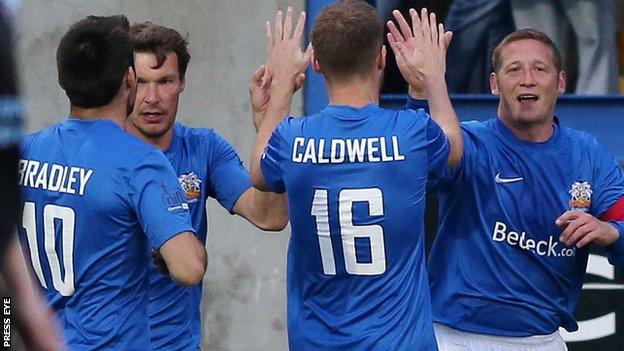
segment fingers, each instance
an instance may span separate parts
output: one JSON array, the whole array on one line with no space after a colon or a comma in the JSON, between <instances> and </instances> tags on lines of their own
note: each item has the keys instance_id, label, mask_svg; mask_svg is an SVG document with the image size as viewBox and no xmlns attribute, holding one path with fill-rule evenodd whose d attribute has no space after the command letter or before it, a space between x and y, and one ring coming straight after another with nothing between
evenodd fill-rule
<instances>
[{"instance_id":1,"label":"fingers","mask_svg":"<svg viewBox=\"0 0 624 351\"><path fill-rule=\"evenodd\" d=\"M438 32L437 41L438 45L442 47L444 49L446 49L445 40L445 34L444 25L441 23L440 22L437 26L437 34Z\"/></svg>"},{"instance_id":2,"label":"fingers","mask_svg":"<svg viewBox=\"0 0 624 351\"><path fill-rule=\"evenodd\" d=\"M420 27L422 32L423 37L428 41L432 40L431 39L431 27L429 22L429 18L428 11L425 7L421 9L421 14L420 19L421 23Z\"/></svg>"},{"instance_id":3,"label":"fingers","mask_svg":"<svg viewBox=\"0 0 624 351\"><path fill-rule=\"evenodd\" d=\"M254 86L258 86L262 84L262 80L264 76L266 70L266 66L265 65L261 65L252 75L252 82Z\"/></svg>"},{"instance_id":4,"label":"fingers","mask_svg":"<svg viewBox=\"0 0 624 351\"><path fill-rule=\"evenodd\" d=\"M282 15L282 11L278 10L276 14L275 23L275 39L280 42L283 38L283 30Z\"/></svg>"},{"instance_id":5,"label":"fingers","mask_svg":"<svg viewBox=\"0 0 624 351\"><path fill-rule=\"evenodd\" d=\"M577 242L576 246L577 248L581 248L585 246L598 238L599 236L598 232L593 231L584 236Z\"/></svg>"},{"instance_id":6,"label":"fingers","mask_svg":"<svg viewBox=\"0 0 624 351\"><path fill-rule=\"evenodd\" d=\"M562 233L560 237L560 241L561 241L568 245L573 242L569 239L578 228L586 223L580 216L577 216L572 219L564 221L560 226L565 228ZM566 218L572 215L570 213Z\"/></svg>"},{"instance_id":7,"label":"fingers","mask_svg":"<svg viewBox=\"0 0 624 351\"><path fill-rule=\"evenodd\" d=\"M273 40L271 28L271 25L269 21L266 21L265 24L265 39L268 52L269 51L270 51L273 45Z\"/></svg>"},{"instance_id":8,"label":"fingers","mask_svg":"<svg viewBox=\"0 0 624 351\"><path fill-rule=\"evenodd\" d=\"M405 42L405 40L402 35L397 28L393 21L388 21L387 24L388 30L389 28L389 33L387 34L389 39L387 40L391 41L389 36L392 35L393 39L392 40L394 41Z\"/></svg>"},{"instance_id":9,"label":"fingers","mask_svg":"<svg viewBox=\"0 0 624 351\"><path fill-rule=\"evenodd\" d=\"M398 41L392 31L390 31L387 35L388 42L395 56L399 56L400 54L398 51L397 45L396 45Z\"/></svg>"},{"instance_id":10,"label":"fingers","mask_svg":"<svg viewBox=\"0 0 624 351\"><path fill-rule=\"evenodd\" d=\"M304 73L300 73L295 79L295 92L299 90L303 85L306 77Z\"/></svg>"},{"instance_id":11,"label":"fingers","mask_svg":"<svg viewBox=\"0 0 624 351\"><path fill-rule=\"evenodd\" d=\"M401 31L400 39L404 39L402 38L408 39L412 37L413 37L412 30L411 30L409 25L403 16L398 10L394 10L392 13L394 17L398 24ZM399 39L396 34L395 38ZM396 30L396 26L394 26L395 28Z\"/></svg>"},{"instance_id":12,"label":"fingers","mask_svg":"<svg viewBox=\"0 0 624 351\"><path fill-rule=\"evenodd\" d=\"M596 228L595 223L575 221L573 222L581 222L579 223L575 223L574 226L575 229L568 235L564 242L567 246L573 245L585 237L591 232L593 232Z\"/></svg>"},{"instance_id":13,"label":"fingers","mask_svg":"<svg viewBox=\"0 0 624 351\"><path fill-rule=\"evenodd\" d=\"M292 26L292 11L293 13L292 7L288 7L287 9L283 27L283 38L285 39L289 39L291 38Z\"/></svg>"},{"instance_id":14,"label":"fingers","mask_svg":"<svg viewBox=\"0 0 624 351\"><path fill-rule=\"evenodd\" d=\"M423 36L422 23L418 15L418 13L415 9L411 8L409 11L412 22L413 36L417 39L422 40Z\"/></svg>"},{"instance_id":15,"label":"fingers","mask_svg":"<svg viewBox=\"0 0 624 351\"><path fill-rule=\"evenodd\" d=\"M303 57L306 63L306 68L307 66L308 61L309 63L313 50L312 45L310 42L307 47L305 52L304 53Z\"/></svg>"},{"instance_id":16,"label":"fingers","mask_svg":"<svg viewBox=\"0 0 624 351\"><path fill-rule=\"evenodd\" d=\"M446 31L444 34L444 46L445 50L449 50L448 49L452 40L453 34L454 33L450 31Z\"/></svg>"},{"instance_id":17,"label":"fingers","mask_svg":"<svg viewBox=\"0 0 624 351\"><path fill-rule=\"evenodd\" d=\"M302 37L303 35L305 25L306 17L306 13L303 11L301 11L293 36L293 38L297 39Z\"/></svg>"},{"instance_id":18,"label":"fingers","mask_svg":"<svg viewBox=\"0 0 624 351\"><path fill-rule=\"evenodd\" d=\"M429 15L429 21L430 27L431 39L434 44L438 44L439 42L437 25L437 21L436 14L432 12Z\"/></svg>"},{"instance_id":19,"label":"fingers","mask_svg":"<svg viewBox=\"0 0 624 351\"><path fill-rule=\"evenodd\" d=\"M583 214L585 213L581 211L576 211L570 210L565 212L560 216L560 217L556 219L555 224L561 227L565 226L571 221L577 218Z\"/></svg>"}]
</instances>

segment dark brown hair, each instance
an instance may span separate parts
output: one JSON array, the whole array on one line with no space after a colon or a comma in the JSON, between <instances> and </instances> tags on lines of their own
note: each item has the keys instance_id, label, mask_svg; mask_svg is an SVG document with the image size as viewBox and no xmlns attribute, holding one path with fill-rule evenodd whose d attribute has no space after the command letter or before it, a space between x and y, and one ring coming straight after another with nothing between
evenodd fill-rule
<instances>
[{"instance_id":1,"label":"dark brown hair","mask_svg":"<svg viewBox=\"0 0 624 351\"><path fill-rule=\"evenodd\" d=\"M173 29L159 25L149 22L138 23L133 25L130 32L134 46L136 52L147 52L152 53L156 56L157 64L154 68L156 69L160 68L166 59L167 53L175 53L178 59L178 70L181 78L184 78L188 64L190 60L190 55L187 48L188 43L187 38L182 36L180 33Z\"/></svg>"},{"instance_id":2,"label":"dark brown hair","mask_svg":"<svg viewBox=\"0 0 624 351\"><path fill-rule=\"evenodd\" d=\"M377 55L383 42L383 24L379 18L375 8L363 1L357 0L341 0L324 8L317 17L312 32L311 37L314 54L320 65L325 76L329 81L333 78L341 80L356 75L366 74Z\"/></svg>"},{"instance_id":3,"label":"dark brown hair","mask_svg":"<svg viewBox=\"0 0 624 351\"><path fill-rule=\"evenodd\" d=\"M129 67L133 66L133 49L129 34L129 22L125 16L118 15L104 17L90 16L72 25L68 32L61 38L57 51L58 80L60 85L66 92L72 106L91 108L103 106L111 102L114 97L118 92Z\"/></svg>"},{"instance_id":4,"label":"dark brown hair","mask_svg":"<svg viewBox=\"0 0 624 351\"><path fill-rule=\"evenodd\" d=\"M506 36L495 48L492 55L492 64L494 72L497 72L500 68L502 64L501 56L501 52L504 47L509 44L516 41L528 39L539 41L549 47L553 55L554 63L557 72L561 71L562 67L562 59L561 54L552 40L547 35L540 31L527 28L518 30Z\"/></svg>"}]
</instances>

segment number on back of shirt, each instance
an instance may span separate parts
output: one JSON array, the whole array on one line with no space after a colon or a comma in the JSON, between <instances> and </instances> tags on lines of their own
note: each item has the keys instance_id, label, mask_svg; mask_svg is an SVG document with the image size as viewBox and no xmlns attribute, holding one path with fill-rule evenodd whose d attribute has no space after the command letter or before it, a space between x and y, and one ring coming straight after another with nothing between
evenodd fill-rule
<instances>
[{"instance_id":1,"label":"number on back of shirt","mask_svg":"<svg viewBox=\"0 0 624 351\"><path fill-rule=\"evenodd\" d=\"M369 204L369 216L380 216L384 214L383 203L383 196L381 190L377 188L366 188L364 189L342 189L339 194L339 219L342 247L344 255L346 273L354 275L376 275L383 274L386 269L386 265L383 228L379 225L354 225L353 220L353 203L358 202L365 202ZM334 254L330 234L328 202L328 190L316 188L310 214L316 218L317 232L324 274L335 275L336 271ZM370 262L358 262L356 254L356 237L370 240L371 256Z\"/></svg>"},{"instance_id":2,"label":"number on back of shirt","mask_svg":"<svg viewBox=\"0 0 624 351\"><path fill-rule=\"evenodd\" d=\"M43 236L45 252L51 273L53 287L63 296L70 296L75 292L74 279L73 251L74 247L75 217L74 209L67 207L59 206L52 204L47 204L43 206ZM24 205L22 225L26 232L32 266L39 281L42 286L47 289L47 285L43 273L38 243L36 220L36 205L32 202L26 202ZM62 247L61 259L58 257L55 237L60 234L61 235ZM56 232L55 220L60 220L62 229L60 233ZM64 271L64 279L61 273L61 263Z\"/></svg>"}]
</instances>

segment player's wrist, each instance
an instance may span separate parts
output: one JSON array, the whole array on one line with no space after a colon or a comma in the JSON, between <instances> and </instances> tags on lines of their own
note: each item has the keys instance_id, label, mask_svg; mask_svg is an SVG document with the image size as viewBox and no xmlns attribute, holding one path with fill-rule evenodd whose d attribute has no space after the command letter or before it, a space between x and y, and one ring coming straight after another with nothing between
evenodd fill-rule
<instances>
[{"instance_id":1,"label":"player's wrist","mask_svg":"<svg viewBox=\"0 0 624 351\"><path fill-rule=\"evenodd\" d=\"M424 88L422 84L414 85L410 84L408 87L408 92L409 96L416 100L425 100L427 97Z\"/></svg>"},{"instance_id":2,"label":"player's wrist","mask_svg":"<svg viewBox=\"0 0 624 351\"><path fill-rule=\"evenodd\" d=\"M607 233L604 238L603 237L602 244L603 246L607 246L611 245L615 243L619 240L621 235L620 234L618 223L613 221L609 221L605 223L608 224L608 228Z\"/></svg>"},{"instance_id":3,"label":"player's wrist","mask_svg":"<svg viewBox=\"0 0 624 351\"><path fill-rule=\"evenodd\" d=\"M424 75L423 80L424 94L427 96L431 96L431 93L435 92L439 93L447 90L446 82L444 78L444 74L439 74L430 74Z\"/></svg>"},{"instance_id":4,"label":"player's wrist","mask_svg":"<svg viewBox=\"0 0 624 351\"><path fill-rule=\"evenodd\" d=\"M274 98L276 94L288 94L292 95L294 93L296 86L295 79L292 77L282 76L284 77L275 76L271 83L271 97Z\"/></svg>"}]
</instances>

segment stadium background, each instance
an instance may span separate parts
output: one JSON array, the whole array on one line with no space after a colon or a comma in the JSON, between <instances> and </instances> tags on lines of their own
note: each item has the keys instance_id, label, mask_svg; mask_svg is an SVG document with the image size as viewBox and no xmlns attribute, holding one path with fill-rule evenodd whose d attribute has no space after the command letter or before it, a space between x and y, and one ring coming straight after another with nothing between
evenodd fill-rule
<instances>
[{"instance_id":1,"label":"stadium background","mask_svg":"<svg viewBox=\"0 0 624 351\"><path fill-rule=\"evenodd\" d=\"M191 0L177 1L147 0L124 1L120 0L83 1L75 0L24 0L18 22L18 60L20 68L21 92L27 109L25 131L37 130L66 118L69 108L67 100L56 80L55 54L58 41L70 24L89 14L125 14L131 22L148 20L172 27L188 35L192 57L187 74L186 88L182 98L177 120L195 127L212 127L234 145L247 166L254 136L248 103L247 85L250 74L264 59L263 22L272 17L276 8L292 6L298 11L327 1L299 0L293 1ZM204 294L202 303L203 331L202 350L287 350L285 318L285 265L289 231L271 234L263 233L240 218L230 216L213 200L208 204L209 218L209 238L207 246L210 262L204 282ZM614 284L624 284L624 273L597 265L595 274L588 276L590 283L610 284L617 289L600 290L592 289L584 292L578 314L580 321L607 315L615 318L614 334L589 342L569 344L571 350L613 351L624 349L624 291ZM616 150L622 134L613 128L613 121L603 116L600 121L606 121L610 149L623 161L624 147ZM608 100L610 116L624 116L624 100ZM302 113L302 94L297 94L292 113L297 115ZM383 103L398 106L402 105L401 98L385 96ZM484 98L476 104L491 107L495 100ZM594 106L599 106L606 101L592 99ZM582 113L575 122L585 126ZM317 86L308 87L308 93L319 90ZM587 106L582 99L571 102ZM611 325L602 320L605 330ZM586 124L588 128L600 123ZM573 104L570 111L578 108Z\"/></svg>"}]
</instances>

